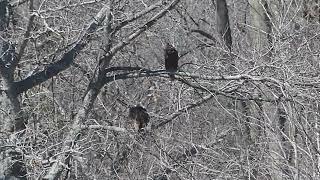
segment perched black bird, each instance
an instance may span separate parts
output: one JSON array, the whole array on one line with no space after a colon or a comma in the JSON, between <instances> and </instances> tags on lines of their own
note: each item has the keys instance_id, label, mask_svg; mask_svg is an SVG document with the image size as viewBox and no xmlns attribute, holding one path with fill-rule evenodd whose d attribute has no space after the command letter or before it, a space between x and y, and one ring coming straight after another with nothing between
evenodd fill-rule
<instances>
[{"instance_id":1,"label":"perched black bird","mask_svg":"<svg viewBox=\"0 0 320 180\"><path fill-rule=\"evenodd\" d=\"M133 120L134 126L137 131L141 131L142 129L146 127L149 122L150 118L148 114L146 109L139 105L136 105L138 106L130 107L129 112L129 118Z\"/></svg>"},{"instance_id":2,"label":"perched black bird","mask_svg":"<svg viewBox=\"0 0 320 180\"><path fill-rule=\"evenodd\" d=\"M168 72L173 73L177 71L178 67L178 63L179 57L178 52L173 46L168 43L167 43L164 51L165 61L165 68ZM174 74L170 74L170 79L173 80L174 78Z\"/></svg>"}]
</instances>

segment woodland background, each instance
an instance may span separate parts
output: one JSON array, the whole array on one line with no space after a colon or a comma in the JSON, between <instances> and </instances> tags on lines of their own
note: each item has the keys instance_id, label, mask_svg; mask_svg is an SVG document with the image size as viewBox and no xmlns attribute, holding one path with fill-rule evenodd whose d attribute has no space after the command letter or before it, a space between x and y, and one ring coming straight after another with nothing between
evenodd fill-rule
<instances>
[{"instance_id":1,"label":"woodland background","mask_svg":"<svg viewBox=\"0 0 320 180\"><path fill-rule=\"evenodd\" d=\"M152 179L156 180L175 179L242 179L251 180L320 179L320 131L319 127L320 45L320 5L318 0L111 0L40 0L0 0L0 70L1 74L0 101L0 179ZM151 121L145 133L135 133L128 118L128 107L141 103L147 110ZM166 42L173 44L180 53L180 68L172 82L164 70L163 48Z\"/></svg>"}]
</instances>

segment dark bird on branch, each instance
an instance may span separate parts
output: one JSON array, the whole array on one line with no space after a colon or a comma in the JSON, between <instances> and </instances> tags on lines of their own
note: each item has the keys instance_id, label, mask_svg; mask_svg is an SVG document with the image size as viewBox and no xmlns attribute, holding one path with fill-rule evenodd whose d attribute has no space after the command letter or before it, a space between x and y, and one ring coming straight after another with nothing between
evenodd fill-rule
<instances>
[{"instance_id":1,"label":"dark bird on branch","mask_svg":"<svg viewBox=\"0 0 320 180\"><path fill-rule=\"evenodd\" d=\"M135 128L138 132L142 130L148 125L150 118L148 114L146 109L139 105L137 105L133 107L130 107L129 112L129 118L134 121L134 126Z\"/></svg>"},{"instance_id":2,"label":"dark bird on branch","mask_svg":"<svg viewBox=\"0 0 320 180\"><path fill-rule=\"evenodd\" d=\"M178 52L171 44L167 43L164 51L165 61L165 68L169 73L170 71L170 75L169 75L171 80L174 80L174 75L173 73L177 71L178 67L178 63L179 57Z\"/></svg>"}]
</instances>

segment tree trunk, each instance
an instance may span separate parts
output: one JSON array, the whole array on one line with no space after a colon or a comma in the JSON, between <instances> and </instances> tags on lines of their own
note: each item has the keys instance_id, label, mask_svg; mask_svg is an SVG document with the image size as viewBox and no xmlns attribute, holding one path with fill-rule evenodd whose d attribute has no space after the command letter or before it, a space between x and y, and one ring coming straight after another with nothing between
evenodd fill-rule
<instances>
[{"instance_id":1,"label":"tree trunk","mask_svg":"<svg viewBox=\"0 0 320 180\"><path fill-rule=\"evenodd\" d=\"M256 65L264 64L270 62L272 54L272 42L271 35L272 31L271 20L271 15L270 11L269 6L266 0L249 0L251 20L250 22L251 30L249 31L253 49L253 54L254 60ZM272 152L269 152L272 157L273 152L277 152L278 148L274 144L272 140L276 141L274 138L274 132L269 132L268 128L264 129L260 127L264 127L268 118L264 118L262 111L263 112L273 111L269 108L270 104L266 105L262 102L256 104L260 107L252 111L252 116L259 121L253 122L251 124L258 124L259 130L255 131L254 127L250 127L251 134L253 139L266 141L268 140L272 142L268 145L272 147L266 147L261 145L257 148L255 150L269 149ZM264 171L264 174L258 174L256 179L270 178L275 179L281 179L281 170L277 166L277 162L270 162L270 168ZM258 85L260 90L266 95L268 91L267 87ZM259 75L268 73L262 68L259 73ZM260 136L264 134L270 135L266 138ZM261 91L257 92L258 96L261 96ZM261 157L265 160L270 159L267 157ZM255 169L255 171L261 172L261 169ZM278 159L275 157L271 159Z\"/></svg>"},{"instance_id":2,"label":"tree trunk","mask_svg":"<svg viewBox=\"0 0 320 180\"><path fill-rule=\"evenodd\" d=\"M272 31L271 20L271 15L270 10L268 4L266 0L249 0L250 7L251 23L252 28L250 32L250 35L252 40L252 44L253 50L257 53L254 53L258 55L257 59L260 59L264 61L269 61L271 57L272 47L272 42L271 35ZM255 62L259 64L262 63L268 63L266 62Z\"/></svg>"},{"instance_id":3,"label":"tree trunk","mask_svg":"<svg viewBox=\"0 0 320 180\"><path fill-rule=\"evenodd\" d=\"M222 37L226 45L231 52L232 45L232 41L231 30L229 20L228 8L227 7L226 0L216 0L217 20L216 18L217 24L217 28L219 33Z\"/></svg>"},{"instance_id":4,"label":"tree trunk","mask_svg":"<svg viewBox=\"0 0 320 180\"><path fill-rule=\"evenodd\" d=\"M0 99L0 109L1 107L0 116L1 121L0 123L1 133L1 143L5 148L0 149L0 156L1 160L0 167L0 178L12 178L17 177L21 179L26 179L25 175L27 174L23 160L23 152L18 151L7 141L4 139L17 140L19 137L19 133L12 134L15 132L21 131L25 129L25 119L21 110L20 103L14 87L14 71L16 64L15 48L9 40L9 34L8 32L10 20L10 6L8 1L2 0L0 4L0 55L1 53L0 60L1 86Z\"/></svg>"}]
</instances>

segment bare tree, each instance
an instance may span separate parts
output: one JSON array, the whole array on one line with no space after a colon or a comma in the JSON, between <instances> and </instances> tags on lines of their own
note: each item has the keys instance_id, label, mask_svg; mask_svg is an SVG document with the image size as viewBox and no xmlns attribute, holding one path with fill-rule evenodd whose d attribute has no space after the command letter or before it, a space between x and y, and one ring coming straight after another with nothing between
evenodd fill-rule
<instances>
[{"instance_id":1,"label":"bare tree","mask_svg":"<svg viewBox=\"0 0 320 180\"><path fill-rule=\"evenodd\" d=\"M100 0L44 1L2 1L0 3L0 71L1 77L0 100L0 179L195 179L319 179L320 140L318 130L319 118L319 62L319 30L317 14L317 1L298 1L290 0L278 1L266 0L252 1L242 0L238 1L208 0L201 1L158 0L118 0L104 1ZM180 53L177 72L166 72L163 52L168 42ZM148 114L148 121L140 132L135 130L129 115L132 106L142 107ZM169 75L174 75L175 81L168 81Z\"/></svg>"}]
</instances>

